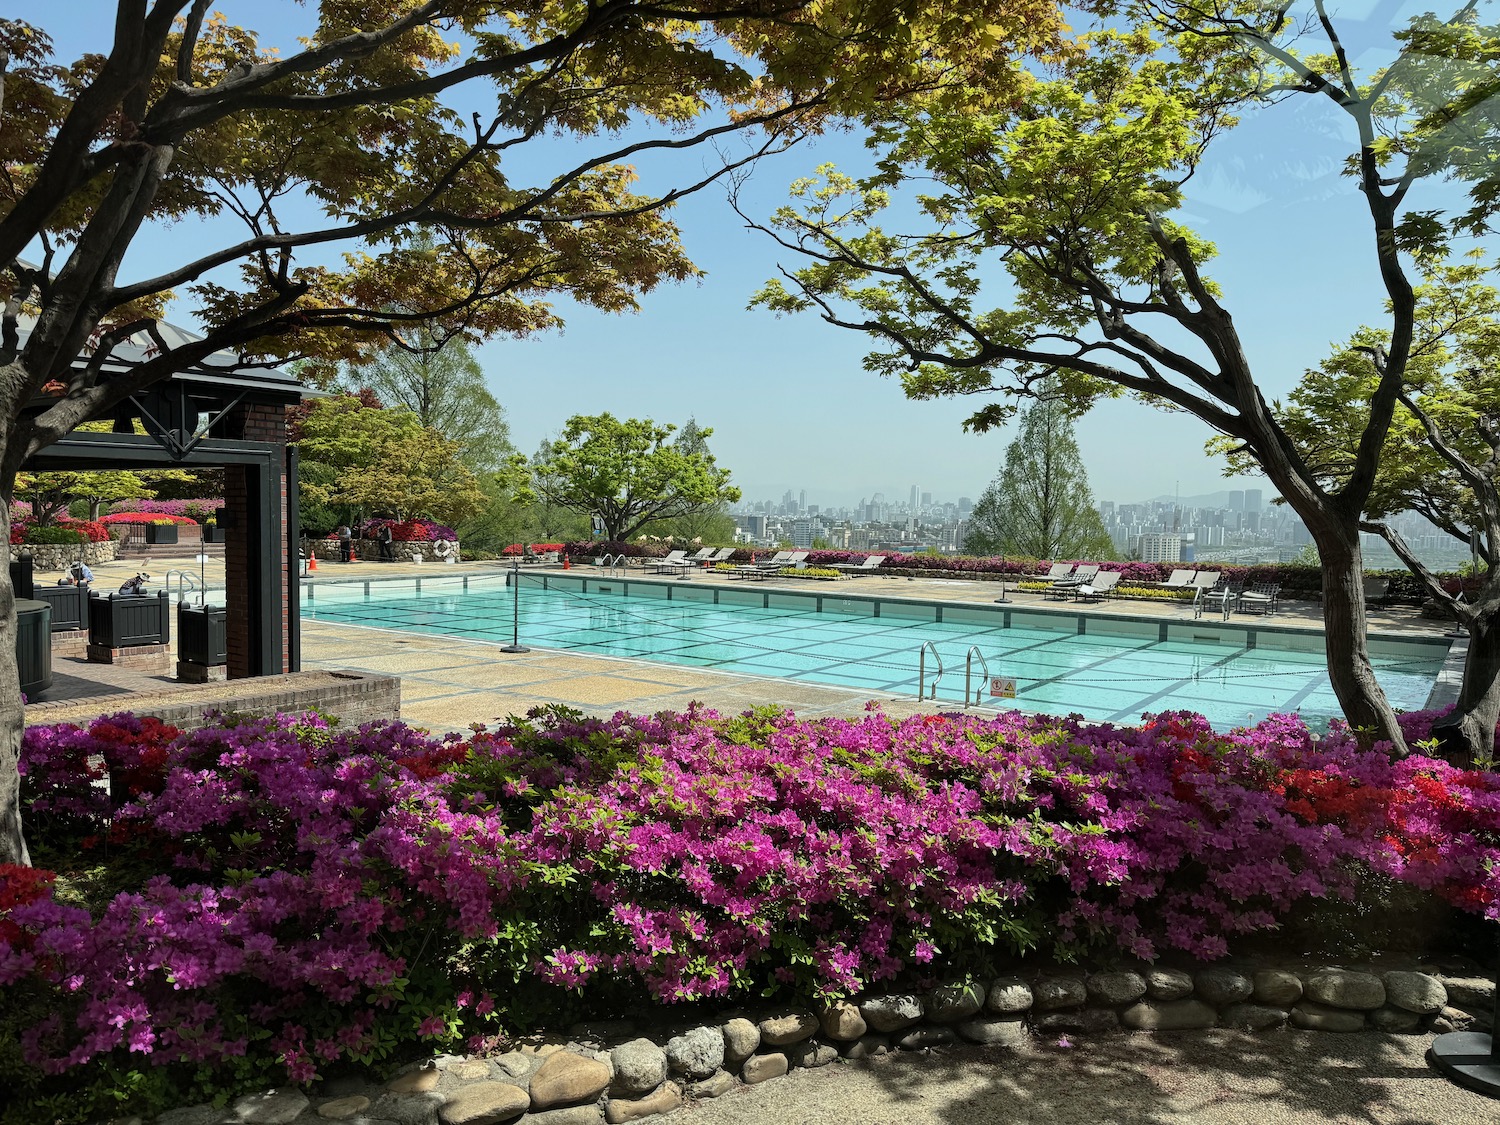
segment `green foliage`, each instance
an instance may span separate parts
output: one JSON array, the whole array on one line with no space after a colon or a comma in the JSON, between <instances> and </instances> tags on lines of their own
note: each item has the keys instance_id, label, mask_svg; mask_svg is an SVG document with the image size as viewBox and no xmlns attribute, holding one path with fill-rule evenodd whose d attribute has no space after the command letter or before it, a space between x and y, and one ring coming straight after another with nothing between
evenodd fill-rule
<instances>
[{"instance_id":1,"label":"green foliage","mask_svg":"<svg viewBox=\"0 0 1500 1125\"><path fill-rule=\"evenodd\" d=\"M25 539L26 543L41 545L78 544L87 542L87 537L81 532L66 527L36 525L28 528Z\"/></svg>"},{"instance_id":2,"label":"green foliage","mask_svg":"<svg viewBox=\"0 0 1500 1125\"><path fill-rule=\"evenodd\" d=\"M728 470L719 469L705 442L713 430L694 427L689 443L670 440L677 427L638 419L617 420L611 413L569 417L559 438L544 443L530 463L519 457L513 463L516 496L527 501L541 500L586 517L596 513L603 519L606 540L629 540L652 522L673 521L713 513L740 498L740 490L730 484Z\"/></svg>"},{"instance_id":3,"label":"green foliage","mask_svg":"<svg viewBox=\"0 0 1500 1125\"><path fill-rule=\"evenodd\" d=\"M368 515L379 514L402 518L423 517L454 525L482 511L487 501L473 473L461 462L457 444L428 429L409 411L372 408L353 395L314 400L292 433L303 457L302 493L312 512L308 525L321 527L328 518L328 509L338 506Z\"/></svg>"},{"instance_id":4,"label":"green foliage","mask_svg":"<svg viewBox=\"0 0 1500 1125\"><path fill-rule=\"evenodd\" d=\"M486 385L483 371L466 340L453 336L440 341L430 326L416 331L412 349L395 346L387 347L368 362L347 367L343 380L350 386L367 388L387 407L397 407L411 411L423 427L440 434L456 444L460 460L478 475L497 472L513 451L503 410Z\"/></svg>"},{"instance_id":5,"label":"green foliage","mask_svg":"<svg viewBox=\"0 0 1500 1125\"><path fill-rule=\"evenodd\" d=\"M986 488L974 507L965 535L964 551L980 555L1027 556L1044 559L1109 557L1114 548L1094 504L1073 431L1074 421L1065 403L1043 386L1042 395L1019 416L1020 431L1007 448L1002 474Z\"/></svg>"}]
</instances>

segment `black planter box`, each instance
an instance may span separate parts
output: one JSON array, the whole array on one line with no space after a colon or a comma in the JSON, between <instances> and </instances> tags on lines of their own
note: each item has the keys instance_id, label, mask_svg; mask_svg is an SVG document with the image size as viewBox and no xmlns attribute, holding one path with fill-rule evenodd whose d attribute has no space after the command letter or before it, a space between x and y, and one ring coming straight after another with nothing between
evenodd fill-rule
<instances>
[{"instance_id":1,"label":"black planter box","mask_svg":"<svg viewBox=\"0 0 1500 1125\"><path fill-rule=\"evenodd\" d=\"M89 592L87 587L72 585L36 586L33 597L37 600L45 602L51 606L51 632L85 629L89 623Z\"/></svg>"},{"instance_id":2,"label":"black planter box","mask_svg":"<svg viewBox=\"0 0 1500 1125\"><path fill-rule=\"evenodd\" d=\"M215 524L204 524L201 529L202 543L219 543L224 542L223 536L223 532L219 526Z\"/></svg>"},{"instance_id":3,"label":"black planter box","mask_svg":"<svg viewBox=\"0 0 1500 1125\"><path fill-rule=\"evenodd\" d=\"M147 544L177 544L179 540L177 524L146 524L145 529L145 540Z\"/></svg>"},{"instance_id":4,"label":"black planter box","mask_svg":"<svg viewBox=\"0 0 1500 1125\"><path fill-rule=\"evenodd\" d=\"M109 594L92 596L89 600L89 644L114 649L166 643L170 640L170 620L168 596L164 590L154 596Z\"/></svg>"},{"instance_id":5,"label":"black planter box","mask_svg":"<svg viewBox=\"0 0 1500 1125\"><path fill-rule=\"evenodd\" d=\"M34 580L33 576L34 560L32 553L24 552L17 559L10 562L9 571L14 597L20 599L31 599L33 595Z\"/></svg>"},{"instance_id":6,"label":"black planter box","mask_svg":"<svg viewBox=\"0 0 1500 1125\"><path fill-rule=\"evenodd\" d=\"M219 606L197 606L181 603L178 608L178 626L179 630L178 661L209 667L225 665L227 661L227 608Z\"/></svg>"},{"instance_id":7,"label":"black planter box","mask_svg":"<svg viewBox=\"0 0 1500 1125\"><path fill-rule=\"evenodd\" d=\"M46 602L28 599L17 599L16 604L17 629L16 636L16 654L21 692L30 700L35 700L52 685L51 648L49 621L51 609Z\"/></svg>"}]
</instances>

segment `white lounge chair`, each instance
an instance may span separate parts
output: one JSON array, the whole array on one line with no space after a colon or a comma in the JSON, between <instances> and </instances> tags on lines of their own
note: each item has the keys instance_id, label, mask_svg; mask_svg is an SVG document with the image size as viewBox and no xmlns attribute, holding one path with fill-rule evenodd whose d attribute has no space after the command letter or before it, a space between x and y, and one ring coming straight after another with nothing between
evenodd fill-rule
<instances>
[{"instance_id":1,"label":"white lounge chair","mask_svg":"<svg viewBox=\"0 0 1500 1125\"><path fill-rule=\"evenodd\" d=\"M1173 590L1193 588L1195 571L1188 569L1174 569L1167 580L1156 583L1157 588Z\"/></svg>"},{"instance_id":2,"label":"white lounge chair","mask_svg":"<svg viewBox=\"0 0 1500 1125\"><path fill-rule=\"evenodd\" d=\"M888 557L884 555L869 555L860 563L838 563L826 564L829 568L839 570L850 576L875 571Z\"/></svg>"},{"instance_id":3,"label":"white lounge chair","mask_svg":"<svg viewBox=\"0 0 1500 1125\"><path fill-rule=\"evenodd\" d=\"M1098 602L1106 595L1112 592L1117 585L1121 577L1120 571L1100 572L1090 583L1075 587L1076 600L1090 602Z\"/></svg>"},{"instance_id":4,"label":"white lounge chair","mask_svg":"<svg viewBox=\"0 0 1500 1125\"><path fill-rule=\"evenodd\" d=\"M660 572L674 570L682 565L687 560L686 550L672 550L664 557L651 564L651 569Z\"/></svg>"}]
</instances>

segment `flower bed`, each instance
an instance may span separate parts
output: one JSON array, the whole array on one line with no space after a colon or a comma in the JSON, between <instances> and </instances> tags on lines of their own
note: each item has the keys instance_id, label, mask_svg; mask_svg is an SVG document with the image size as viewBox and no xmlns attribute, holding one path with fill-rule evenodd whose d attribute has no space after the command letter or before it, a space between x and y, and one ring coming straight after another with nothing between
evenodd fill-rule
<instances>
[{"instance_id":1,"label":"flower bed","mask_svg":"<svg viewBox=\"0 0 1500 1125\"><path fill-rule=\"evenodd\" d=\"M0 1072L24 1074L12 1091L35 1102L66 1089L81 1116L101 1111L120 1074L139 1072L143 1099L210 1066L223 1088L309 1077L341 1060L380 1061L413 1049L483 1044L549 1014L770 994L816 1002L931 978L941 966L980 974L1022 952L1155 958L1176 951L1209 961L1320 897L1353 895L1361 880L1392 879L1490 920L1500 917L1500 776L1359 749L1341 729L1319 740L1291 716L1222 736L1193 714L1162 714L1133 729L1021 715L809 721L765 712L725 719L699 712L596 721L552 711L466 738L433 739L395 723L338 732L314 717L271 719L186 734L126 715L79 728L31 728L23 749L24 797L38 859L61 867L55 885L1 883L0 1022ZM1412 740L1427 737L1433 715L1403 717Z\"/></svg>"},{"instance_id":2,"label":"flower bed","mask_svg":"<svg viewBox=\"0 0 1500 1125\"><path fill-rule=\"evenodd\" d=\"M457 535L452 528L427 519L417 518L401 521L375 518L365 521L357 531L361 536L368 539L377 539L381 528L390 527L393 541L417 543L443 541L456 541Z\"/></svg>"},{"instance_id":3,"label":"flower bed","mask_svg":"<svg viewBox=\"0 0 1500 1125\"><path fill-rule=\"evenodd\" d=\"M222 498L210 497L203 498L164 500L133 500L114 503L110 507L110 513L137 516L165 516L201 522L213 517L226 505ZM147 522L140 519L134 519L126 522Z\"/></svg>"},{"instance_id":4,"label":"flower bed","mask_svg":"<svg viewBox=\"0 0 1500 1125\"><path fill-rule=\"evenodd\" d=\"M28 515L11 520L10 541L12 545L27 544L50 545L77 544L109 542L110 538L109 529L100 521L75 520L63 517L50 524L40 526L33 523Z\"/></svg>"},{"instance_id":5,"label":"flower bed","mask_svg":"<svg viewBox=\"0 0 1500 1125\"><path fill-rule=\"evenodd\" d=\"M102 517L99 522L109 526L121 524L162 525L160 524L196 525L197 521L185 515L175 515L161 512L136 510L136 511L113 512Z\"/></svg>"}]
</instances>

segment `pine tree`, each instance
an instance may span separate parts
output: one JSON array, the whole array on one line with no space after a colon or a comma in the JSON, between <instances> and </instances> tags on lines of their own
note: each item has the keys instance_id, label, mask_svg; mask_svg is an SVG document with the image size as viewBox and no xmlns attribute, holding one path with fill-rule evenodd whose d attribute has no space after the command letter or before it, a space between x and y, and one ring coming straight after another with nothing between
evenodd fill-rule
<instances>
[{"instance_id":1,"label":"pine tree","mask_svg":"<svg viewBox=\"0 0 1500 1125\"><path fill-rule=\"evenodd\" d=\"M1008 445L1001 474L986 489L975 506L965 538L965 553L1023 556L1045 559L1108 558L1114 547L1096 510L1074 436L1074 421L1063 401L1045 393L1020 415L1018 436Z\"/></svg>"}]
</instances>

